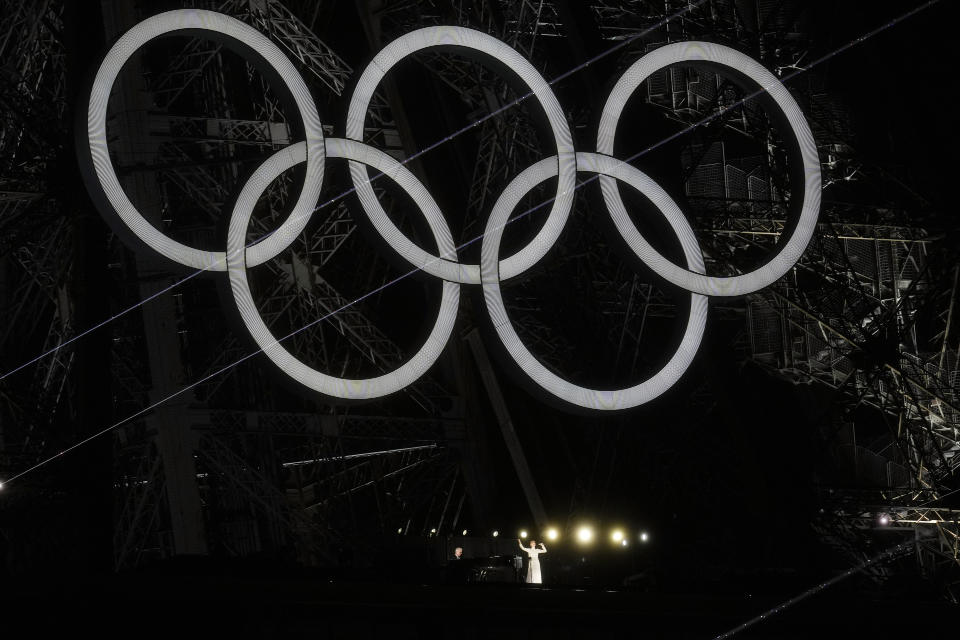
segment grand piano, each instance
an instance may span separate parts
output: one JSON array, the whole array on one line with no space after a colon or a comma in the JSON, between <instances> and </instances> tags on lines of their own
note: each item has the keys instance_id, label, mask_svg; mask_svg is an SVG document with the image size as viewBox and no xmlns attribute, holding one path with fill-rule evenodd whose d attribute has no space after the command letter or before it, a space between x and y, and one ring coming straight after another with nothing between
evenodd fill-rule
<instances>
[{"instance_id":1,"label":"grand piano","mask_svg":"<svg viewBox=\"0 0 960 640\"><path fill-rule=\"evenodd\" d=\"M514 583L521 582L522 572L522 557L513 555L497 555L484 557L464 558L457 560L451 560L447 566L447 583Z\"/></svg>"}]
</instances>

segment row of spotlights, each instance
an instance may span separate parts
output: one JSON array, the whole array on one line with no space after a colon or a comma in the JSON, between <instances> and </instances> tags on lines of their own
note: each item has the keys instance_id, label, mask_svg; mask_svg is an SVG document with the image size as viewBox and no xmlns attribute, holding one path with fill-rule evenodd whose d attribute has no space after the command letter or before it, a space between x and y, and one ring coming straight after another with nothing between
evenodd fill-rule
<instances>
[{"instance_id":1,"label":"row of spotlights","mask_svg":"<svg viewBox=\"0 0 960 640\"><path fill-rule=\"evenodd\" d=\"M582 526L576 530L576 537L578 541L584 544L588 544L592 542L594 537L594 533L592 528L588 526ZM628 542L625 533L620 529L616 529L611 532L611 541L628 547ZM559 533L557 529L551 527L545 531L545 537L553 542L559 538ZM639 534L639 539L642 543L649 541L649 535L646 531ZM526 530L521 530L518 535L522 539L526 539L529 535ZM884 515L880 519L881 524L887 524L889 521L888 517ZM495 529L492 533L492 537L499 537L499 531ZM465 529L461 532L461 536L467 536L469 530ZM438 532L432 527L429 534L434 535ZM397 534L403 534L402 527L397 529Z\"/></svg>"},{"instance_id":2,"label":"row of spotlights","mask_svg":"<svg viewBox=\"0 0 960 640\"><path fill-rule=\"evenodd\" d=\"M586 544L591 543L595 536L593 529L589 526L584 525L578 528L575 533L576 539L580 542ZM614 529L611 533L611 541L627 547L628 542L626 533L620 529ZM544 535L546 539L553 541L557 540L560 534L556 528L551 527L545 531ZM641 532L638 537L640 541L645 543L649 541L650 537L647 532ZM526 540L529 536L529 532L523 529L518 532L519 538ZM492 536L497 537L500 533L495 530Z\"/></svg>"}]
</instances>

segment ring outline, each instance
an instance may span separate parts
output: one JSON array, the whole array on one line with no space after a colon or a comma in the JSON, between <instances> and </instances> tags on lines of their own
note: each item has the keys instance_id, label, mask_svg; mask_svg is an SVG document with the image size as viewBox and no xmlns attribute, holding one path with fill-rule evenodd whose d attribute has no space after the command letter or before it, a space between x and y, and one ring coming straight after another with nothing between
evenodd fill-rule
<instances>
[{"instance_id":1,"label":"ring outline","mask_svg":"<svg viewBox=\"0 0 960 640\"><path fill-rule=\"evenodd\" d=\"M276 231L251 246L251 265L261 264L283 251L306 226L318 201L324 175L325 157L323 130L315 103L302 77L284 53L264 34L232 17L217 12L192 9L179 9L158 14L136 24L121 36L104 57L91 86L86 121L91 164L97 177L97 188L107 199L115 216L141 241L155 251L174 262L198 270L225 271L227 267L224 252L200 250L177 242L149 223L130 201L120 184L108 150L106 135L107 108L113 84L126 61L143 46L155 38L184 30L209 31L218 36L225 36L252 50L280 76L293 97L303 122L307 150L307 168L301 193L289 216Z\"/></svg>"},{"instance_id":2,"label":"ring outline","mask_svg":"<svg viewBox=\"0 0 960 640\"><path fill-rule=\"evenodd\" d=\"M627 100L650 75L672 64L685 63L708 63L732 69L758 84L774 101L788 122L797 143L804 174L802 207L794 230L784 246L776 251L770 260L751 272L730 277L718 277L695 273L674 264L657 251L639 234L628 240L633 250L644 263L662 278L685 290L711 296L736 296L751 293L770 285L788 272L803 254L815 230L820 208L821 192L820 164L815 142L807 121L793 97L782 83L756 60L734 49L722 45L698 41L667 44L649 52L634 63L625 71L611 91L603 108L597 138L597 153L612 156L617 125ZM623 206L617 185L607 176L600 175L604 199L609 210L613 205Z\"/></svg>"},{"instance_id":3,"label":"ring outline","mask_svg":"<svg viewBox=\"0 0 960 640\"><path fill-rule=\"evenodd\" d=\"M523 344L508 317L500 290L497 255L504 227L509 221L510 214L530 188L551 177L553 164L548 159L534 164L510 182L495 204L484 232L481 251L481 272L484 299L495 330L507 352L519 368L539 387L560 400L583 409L605 411L629 409L651 401L675 384L690 365L699 348L706 324L708 302L706 296L692 292L688 322L676 351L664 367L644 381L627 388L611 390L590 389L561 378L545 367ZM680 240L687 263L701 272L705 270L702 256L692 229L678 206L656 182L631 165L606 155L578 151L576 157L579 170L612 176L626 182L639 191L665 214L670 225ZM610 214L618 228L630 226L639 234L623 207L619 212Z\"/></svg>"},{"instance_id":4,"label":"ring outline","mask_svg":"<svg viewBox=\"0 0 960 640\"><path fill-rule=\"evenodd\" d=\"M281 370L296 381L321 394L344 400L371 400L391 394L415 382L436 362L448 342L456 320L459 303L459 284L444 281L439 312L428 338L414 356L394 370L373 378L347 379L329 375L312 368L295 357L273 335L255 306L246 275L247 263L244 245L247 229L254 207L268 185L283 172L305 160L305 142L299 142L278 151L258 167L245 184L235 204L228 229L226 258L230 287L242 321L259 348ZM327 153L329 158L344 158L361 162L372 156L390 156L370 146L350 140L327 138ZM442 219L427 218L439 247L452 240L449 228Z\"/></svg>"},{"instance_id":5,"label":"ring outline","mask_svg":"<svg viewBox=\"0 0 960 640\"><path fill-rule=\"evenodd\" d=\"M367 66L357 83L349 107L346 125L346 138L362 142L366 114L376 88L391 68L406 56L431 47L460 48L484 54L504 65L527 85L545 112L557 146L556 156L558 183L553 205L543 226L525 247L503 261L503 280L512 278L532 268L553 246L563 229L572 209L576 180L576 154L568 121L550 85L528 60L507 44L485 33L468 28L435 26L423 28L404 34L384 47ZM369 203L375 213L366 212L371 218L388 219L374 193L366 170L362 164L350 162L350 171L354 186L362 201ZM447 261L442 250L439 257L430 255L393 227L396 233L392 238L384 236L384 240L397 253L416 256L410 264L435 261ZM464 284L480 284L480 265L457 263L458 282ZM452 272L452 267L438 267L436 271Z\"/></svg>"}]
</instances>

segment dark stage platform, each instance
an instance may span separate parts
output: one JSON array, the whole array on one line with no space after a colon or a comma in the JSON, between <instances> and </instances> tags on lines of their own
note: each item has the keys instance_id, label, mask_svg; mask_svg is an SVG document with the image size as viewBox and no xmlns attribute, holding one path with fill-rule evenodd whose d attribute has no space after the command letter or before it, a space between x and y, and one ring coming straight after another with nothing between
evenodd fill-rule
<instances>
[{"instance_id":1,"label":"dark stage platform","mask_svg":"<svg viewBox=\"0 0 960 640\"><path fill-rule=\"evenodd\" d=\"M502 638L563 640L624 637L686 639L714 638L788 598L756 596L750 598L709 595L642 593L622 590L551 587L533 588L522 585L443 585L340 582L328 577L262 577L140 574L76 580L52 579L44 584L4 585L3 616L6 630L25 624L33 634L93 632L136 636L214 634L209 637L276 637L308 632L311 638ZM947 604L876 600L827 592L812 597L734 637L741 638L855 638L888 637L894 632L927 633L957 628L960 610Z\"/></svg>"}]
</instances>

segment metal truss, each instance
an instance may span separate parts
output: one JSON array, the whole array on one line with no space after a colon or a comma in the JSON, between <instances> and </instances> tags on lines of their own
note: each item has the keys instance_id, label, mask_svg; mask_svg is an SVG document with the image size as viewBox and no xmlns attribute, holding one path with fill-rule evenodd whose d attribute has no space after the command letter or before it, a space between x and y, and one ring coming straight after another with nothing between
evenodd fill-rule
<instances>
[{"instance_id":1,"label":"metal truss","mask_svg":"<svg viewBox=\"0 0 960 640\"><path fill-rule=\"evenodd\" d=\"M132 447L125 451L121 446L115 453L117 464L122 467L126 461L136 466L126 473L118 468L115 488L120 509L114 531L114 563L116 571L135 567L147 561L171 556L174 552L168 526L164 526L164 515L167 510L162 461L153 443L148 441L145 445Z\"/></svg>"},{"instance_id":2,"label":"metal truss","mask_svg":"<svg viewBox=\"0 0 960 640\"><path fill-rule=\"evenodd\" d=\"M201 481L201 493L205 498L206 508L215 529L210 535L231 556L242 556L266 550L281 550L287 547L287 537L292 535L298 557L308 562L315 563L326 559L335 532L326 527L317 526L299 510L290 508L286 495L275 476L276 467L263 459L252 459L242 451L235 451L233 447L248 444L244 439L230 438L227 433L202 435L197 451L199 455L198 476Z\"/></svg>"},{"instance_id":3,"label":"metal truss","mask_svg":"<svg viewBox=\"0 0 960 640\"><path fill-rule=\"evenodd\" d=\"M293 552L301 562L329 564L334 547L362 545L373 531L344 516L344 505L364 502L364 513L378 514L380 525L400 522L401 513L428 522L427 504L438 492L449 491L449 475L458 468L447 449L415 464L401 456L369 454L351 465L352 471L323 482L325 502L302 502L304 469L285 471L284 460L304 456L305 448L327 451L335 460L364 451L444 444L462 438L462 426L435 418L443 412L436 402L449 403L449 392L428 380L407 390L422 416L368 417L324 408L317 414L263 414L251 411L189 411L181 418L191 425L190 447L196 452L196 482L207 518L206 531L210 552L232 555ZM165 71L146 75L153 101L161 107L149 114L150 144L132 143L126 167L135 174L146 170L156 175L161 221L194 245L215 242L213 228L245 170L242 164L288 144L291 133L272 91L248 64L245 75L254 95L253 118L236 116L242 110L231 100L239 74L231 72L218 46L194 38L175 56ZM321 274L357 229L345 199L317 212L321 218L310 233L299 237L290 251L266 265L271 285L258 295L263 318L282 335L329 315L330 321L289 338L290 348L306 360L344 376L370 365L383 372L402 360L402 350ZM262 2L229 2L217 7L271 35L302 67L306 78L322 91L338 97L353 71L280 2ZM160 518L145 518L143 505L175 510L175 496L168 490L160 501L147 496L144 488L164 481L146 477L152 470L164 477L164 463L157 470L141 468L134 474L142 477L130 486L142 490L126 496L118 528L117 567L136 565L160 538L169 542L159 555L176 554L175 525ZM221 372L196 389L197 399L212 406L224 406L218 390L234 383L239 390L258 383L238 380L231 365L248 352L231 333L215 348L210 362L192 362L184 355L184 373L195 379ZM115 342L114 365L118 399L134 403L152 386L131 356L141 347L133 334ZM389 106L378 93L368 113L367 140L399 158L405 157ZM288 192L295 188L289 176L281 176L268 191L263 211L252 218L251 238L269 233L283 217ZM190 306L176 294L180 346L190 342ZM369 488L399 483L387 493L404 498L368 503ZM141 423L126 437L152 439ZM317 464L310 477L332 473L330 464ZM458 487L457 507L463 505L463 482ZM377 477L362 474L373 465L379 470ZM350 526L333 528L332 522L352 522ZM390 201L379 187L378 192L388 209ZM206 117L180 114L210 113Z\"/></svg>"},{"instance_id":4,"label":"metal truss","mask_svg":"<svg viewBox=\"0 0 960 640\"><path fill-rule=\"evenodd\" d=\"M542 66L542 56L537 47L542 38L563 38L565 34L556 3L545 0L524 0L520 2L493 0L474 2L455 0L420 0L413 2L386 2L378 15L387 35L398 35L423 26L454 23L483 31L508 43L536 65ZM536 132L518 105L482 122L478 138L478 147L470 182L460 241L467 241L479 234L486 214L504 185L540 155ZM453 59L449 54L426 52L414 57L443 84L454 91L473 118L499 110L516 98L503 79L486 71L482 65L461 59ZM542 321L540 297L521 286L511 296L511 315L517 319L516 327L523 339L547 365L559 369L564 358L570 356L570 344Z\"/></svg>"},{"instance_id":5,"label":"metal truss","mask_svg":"<svg viewBox=\"0 0 960 640\"><path fill-rule=\"evenodd\" d=\"M871 486L899 488L896 504L887 502L886 512L896 528L910 527L918 542L918 559L926 576L945 563L958 567L956 515L942 517L923 507L956 488L960 427L956 337L956 256L938 235L915 222L922 202L911 196L906 205L886 204L873 207L846 202L845 193L885 177L881 169L857 162L848 118L810 73L790 85L798 93L817 140L822 162L824 205L816 238L789 276L774 286L747 297L745 310L748 356L797 382L813 382L831 387L845 399L837 411L849 422L858 407L872 406L889 428L881 452L850 445L835 463L841 468L854 467ZM698 131L683 158L686 197L697 210L695 225L711 271L735 274L741 256L752 251L769 252L785 228L784 219L789 192L777 138L758 104L750 100L731 109L742 97L741 91L716 74L675 66L647 80L648 101L662 108L667 117L687 125L719 112L719 119ZM792 1L745 3L709 0L634 43L622 57L623 66L659 43L706 36L747 49L779 74L799 67L807 54L802 30L803 5ZM847 488L835 487L822 518L815 524L826 542L861 562L877 523L867 505ZM690 5L690 2L596 1L590 5L604 38L618 40L629 38ZM730 157L724 145L725 135L753 138L759 151L753 158ZM873 568L880 579L890 568ZM929 335L930 322L941 327ZM865 477L864 460L873 465Z\"/></svg>"},{"instance_id":6,"label":"metal truss","mask_svg":"<svg viewBox=\"0 0 960 640\"><path fill-rule=\"evenodd\" d=\"M395 417L321 414L228 412L210 412L200 443L201 467L211 466L209 471L199 470L203 483L212 491L214 478L231 481L226 487L238 486L242 494L227 503L234 505L234 532L220 531L219 539L232 540L232 553L248 553L283 546L283 536L292 536L298 547L298 557L305 562L331 561L330 550L349 548L356 552L372 549L383 535L404 527L410 534L455 528L465 494L457 460L447 445L463 437L456 423L429 421L407 423ZM275 540L269 541L242 534L237 541L238 532L262 531L272 523ZM223 501L219 491L213 491L210 498ZM446 508L436 505L441 498Z\"/></svg>"},{"instance_id":7,"label":"metal truss","mask_svg":"<svg viewBox=\"0 0 960 640\"><path fill-rule=\"evenodd\" d=\"M469 2L434 0L424 0L420 2L387 2L380 14L386 32L396 34L432 24L448 24L452 21L497 36L537 65L537 40L543 37L563 37L563 31L556 7L548 0ZM469 192L462 240L477 234L477 225L493 202L501 186L534 158L538 151L537 137L533 129L516 107L485 121L481 126L478 150ZM471 113L478 115L495 111L509 103L513 96L504 80L491 75L478 64L450 59L449 55L428 53L415 57L444 84L454 90Z\"/></svg>"},{"instance_id":8,"label":"metal truss","mask_svg":"<svg viewBox=\"0 0 960 640\"><path fill-rule=\"evenodd\" d=\"M412 534L455 531L465 497L456 456L446 446L464 437L460 423L427 419L417 421L395 417L333 414L194 410L185 416L200 436L196 447L197 479L207 516L211 552L237 556L253 554L290 554L305 564L328 564L337 562L332 550L349 548L357 552L372 549L385 533L394 534L399 527ZM115 533L116 567L122 569L175 554L161 462L158 452L148 439L146 445L128 445L117 450L117 463L128 470L118 472L117 489L121 507ZM122 440L143 443L144 435L124 432Z\"/></svg>"},{"instance_id":9,"label":"metal truss","mask_svg":"<svg viewBox=\"0 0 960 640\"><path fill-rule=\"evenodd\" d=\"M0 122L0 150L5 176L18 160L28 160L31 152L40 152L45 160L49 160L59 141L56 137L56 130L50 129L50 123L60 123L65 106L64 51L57 32L62 28L63 4L52 0L37 2L23 1L7 2L4 11L5 20L0 39L0 53L5 61L2 80L3 92L0 96L3 112ZM30 169L36 171L38 159L32 159Z\"/></svg>"},{"instance_id":10,"label":"metal truss","mask_svg":"<svg viewBox=\"0 0 960 640\"><path fill-rule=\"evenodd\" d=\"M317 339L316 332L295 333L289 340L296 352L330 370L350 367L342 359L356 353L385 372L402 360L401 350L354 305L321 276L320 270L343 244L355 226L347 220L350 214L344 201L340 200L312 237L304 236L295 243L289 261L271 261L268 265L274 284L261 304L261 309L268 326L282 326L292 331L311 324L319 318L330 317L328 324L354 348L346 354L330 353L325 342ZM219 216L229 197L223 182L202 166L184 164L178 168L162 171L169 185L181 190L184 196L211 218ZM216 351L217 357L207 368L201 378L222 368L243 355L235 336L230 335ZM410 390L418 404L431 414L438 413L430 397L442 397L446 394L436 386L429 383ZM252 220L253 235L259 237L268 234L272 229L264 218L256 217ZM180 157L187 157L186 152L170 143L162 146ZM223 379L219 377L203 390L208 396L214 392ZM279 220L284 212L271 209L270 220Z\"/></svg>"},{"instance_id":11,"label":"metal truss","mask_svg":"<svg viewBox=\"0 0 960 640\"><path fill-rule=\"evenodd\" d=\"M616 347L615 369L636 370L642 336L649 316L673 317L675 306L658 288L640 282L612 254L594 227L588 224L569 232L579 246L572 257L552 262L552 270L570 268L577 274L563 281L586 283L578 298L585 296L593 302L588 307L599 309L598 320L602 323L608 343ZM543 66L539 46L542 38L566 37L556 6L551 2L425 2L388 4L384 18L397 34L425 24L451 20L490 33L511 45L537 66ZM461 238L467 240L479 234L485 215L505 183L540 156L536 133L517 106L482 123ZM574 347L552 326L544 299L566 300L570 290L551 291L552 287L538 280L531 288L520 283L507 292L511 316L522 340L545 365L559 372L577 360ZM502 79L485 72L481 66L438 54L418 56L418 60L444 84L453 89L471 113L480 115L505 107L514 97ZM561 429L559 439L574 462L575 478L568 518L573 523L593 497L601 495L611 476L597 477L615 455L616 436L593 437L584 447L569 442ZM573 216L590 218L582 201ZM609 427L597 431L607 435ZM530 506L536 518L537 508Z\"/></svg>"},{"instance_id":12,"label":"metal truss","mask_svg":"<svg viewBox=\"0 0 960 640\"><path fill-rule=\"evenodd\" d=\"M893 537L914 541L914 556L922 574L939 583L946 597L954 603L960 602L960 576L956 570L960 551L960 510L948 508L923 506L937 500L938 492L906 487L880 489L866 489L824 490L824 501L837 516L818 521L814 526L825 540L854 557L860 557L879 538L889 540ZM891 568L874 570L872 577L881 580L891 575ZM880 457L863 448L859 453L871 462ZM905 472L902 480L908 479Z\"/></svg>"},{"instance_id":13,"label":"metal truss","mask_svg":"<svg viewBox=\"0 0 960 640\"><path fill-rule=\"evenodd\" d=\"M351 523L356 537L363 537L364 524L374 526L366 536L372 538L401 529L406 533L421 535L453 531L457 525L463 493L463 482L459 480L459 465L448 449L430 446L369 452L362 457L350 457L335 450L324 456L314 456L315 463L299 466L295 474L296 494L307 514L323 513ZM369 515L376 515L376 521L369 522Z\"/></svg>"},{"instance_id":14,"label":"metal truss","mask_svg":"<svg viewBox=\"0 0 960 640\"><path fill-rule=\"evenodd\" d=\"M265 311L269 321L281 314L288 314L286 325L293 329L305 326L315 319L338 311L332 325L364 359L384 371L399 361L399 349L371 322L329 283L319 273L352 234L356 226L344 201L340 199L326 212L318 230L298 241L291 262L273 267L278 285L268 294ZM216 219L229 196L224 185L235 181L238 171L224 162L217 173L211 165L192 162L184 144L191 142L203 145L203 151L220 158L237 151L230 142L239 137L244 144L278 144L285 138L286 127L268 92L263 90L264 101L258 108L261 116L274 119L261 122L195 118L174 118L169 131L176 135L187 123L194 132L204 131L204 135L190 140L186 136L174 135L161 148L167 157L159 160L170 183L181 191L187 201L200 205L206 215ZM293 13L278 2L227 2L219 8L271 35L298 60L304 64L304 69L330 92L339 95L353 70L311 32ZM155 86L163 88L176 85L178 97L197 79L205 85L222 86L223 80L204 81L208 75L219 75L219 48L200 65L193 54L200 47L199 40L192 40L172 62L167 71L159 76ZM378 93L368 114L373 126L366 129L367 141L398 157L403 155L389 108ZM292 338L296 351L327 367L344 367L341 354L326 353L326 344L319 344L315 336L308 333ZM221 355L206 369L211 372L228 363L230 355L238 355L236 340L229 336L217 352ZM276 224L281 218L284 187L271 189L269 218ZM428 412L437 413L429 396L442 397L448 395L438 388L431 388L415 399ZM254 218L258 234L269 232L266 223ZM215 391L216 380L207 393ZM216 150L210 149L210 144L218 145ZM229 138L218 137L228 132ZM188 73L191 64L197 65Z\"/></svg>"},{"instance_id":15,"label":"metal truss","mask_svg":"<svg viewBox=\"0 0 960 640\"><path fill-rule=\"evenodd\" d=\"M62 145L62 121L65 105L65 57L60 35L64 5L59 2L7 2L0 40L0 57L5 61L0 76L0 239L0 262L6 295L0 301L5 322L0 335L0 346L8 367L29 359L38 351L55 353L25 372L0 383L5 408L0 408L0 441L4 448L4 458L11 463L35 462L42 453L60 411L71 413L68 388L75 355L70 347L60 348L73 334L73 305L69 284L73 239L72 226L62 209L47 192L55 186L50 172Z\"/></svg>"}]
</instances>

